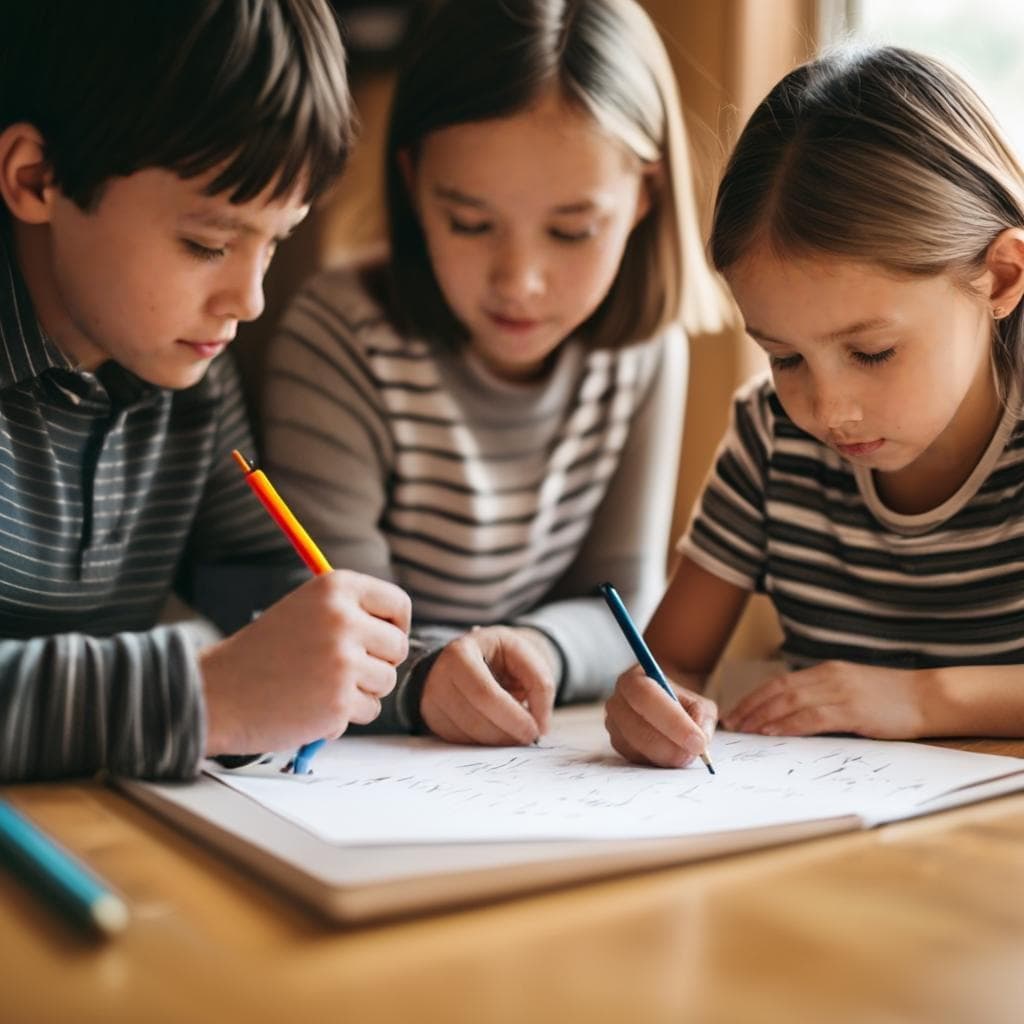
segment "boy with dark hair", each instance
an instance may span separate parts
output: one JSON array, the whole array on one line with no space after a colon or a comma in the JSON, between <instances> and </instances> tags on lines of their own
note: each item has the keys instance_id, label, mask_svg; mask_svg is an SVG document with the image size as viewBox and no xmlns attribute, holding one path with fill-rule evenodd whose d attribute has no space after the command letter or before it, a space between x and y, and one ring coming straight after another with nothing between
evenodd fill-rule
<instances>
[{"instance_id":1,"label":"boy with dark hair","mask_svg":"<svg viewBox=\"0 0 1024 1024\"><path fill-rule=\"evenodd\" d=\"M342 167L349 146L351 121L341 42L327 0L40 0L0 14L0 540L0 780L46 778L97 771L152 777L189 777L204 754L291 747L374 719L406 652L410 605L403 591L384 582L341 570L306 582L237 633L204 646L190 624L155 626L172 588L187 597L195 566L239 561L267 567L275 596L296 582L299 564L230 459L230 449L253 447L233 366L221 354L241 322L263 311L262 279L275 247L305 216L310 203Z\"/></svg>"}]
</instances>

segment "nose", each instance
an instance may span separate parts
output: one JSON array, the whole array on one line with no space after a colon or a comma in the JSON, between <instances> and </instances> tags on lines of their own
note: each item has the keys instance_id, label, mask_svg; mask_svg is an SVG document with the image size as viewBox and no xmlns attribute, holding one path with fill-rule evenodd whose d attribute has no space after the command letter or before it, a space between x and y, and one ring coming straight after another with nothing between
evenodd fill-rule
<instances>
[{"instance_id":1,"label":"nose","mask_svg":"<svg viewBox=\"0 0 1024 1024\"><path fill-rule=\"evenodd\" d=\"M500 240L493 255L490 275L492 288L504 302L524 302L542 294L545 288L545 271L541 254L523 240L509 237Z\"/></svg>"},{"instance_id":2,"label":"nose","mask_svg":"<svg viewBox=\"0 0 1024 1024\"><path fill-rule=\"evenodd\" d=\"M838 431L851 424L859 423L862 419L862 409L860 401L852 388L845 381L832 379L820 379L813 382L812 410L816 421L827 431Z\"/></svg>"},{"instance_id":3,"label":"nose","mask_svg":"<svg viewBox=\"0 0 1024 1024\"><path fill-rule=\"evenodd\" d=\"M260 317L265 307L263 283L267 262L262 258L246 258L227 262L212 304L214 314L221 318L242 321L250 321Z\"/></svg>"}]
</instances>

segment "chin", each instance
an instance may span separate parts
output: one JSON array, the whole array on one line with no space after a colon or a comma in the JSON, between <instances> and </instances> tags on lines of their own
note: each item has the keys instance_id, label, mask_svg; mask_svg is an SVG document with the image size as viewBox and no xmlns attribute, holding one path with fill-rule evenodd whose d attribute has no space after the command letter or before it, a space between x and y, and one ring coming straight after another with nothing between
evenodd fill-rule
<instances>
[{"instance_id":1,"label":"chin","mask_svg":"<svg viewBox=\"0 0 1024 1024\"><path fill-rule=\"evenodd\" d=\"M198 384L206 374L210 364L207 362L185 368L162 369L144 373L132 370L140 377L154 386L169 390L183 390Z\"/></svg>"}]
</instances>

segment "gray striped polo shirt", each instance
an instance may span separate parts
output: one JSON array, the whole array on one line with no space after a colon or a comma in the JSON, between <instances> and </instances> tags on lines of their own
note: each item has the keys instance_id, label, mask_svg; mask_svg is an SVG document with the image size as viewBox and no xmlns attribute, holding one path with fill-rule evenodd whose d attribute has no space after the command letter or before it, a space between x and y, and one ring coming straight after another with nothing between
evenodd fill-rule
<instances>
[{"instance_id":1,"label":"gray striped polo shirt","mask_svg":"<svg viewBox=\"0 0 1024 1024\"><path fill-rule=\"evenodd\" d=\"M133 776L186 777L194 773L204 747L204 713L194 631L187 625L155 627L175 580L195 600L196 569L215 582L213 566L251 557L274 563L271 574L281 575L293 555L250 492L229 454L234 446L250 452L252 444L233 364L221 357L197 386L174 392L151 386L110 361L93 373L77 371L41 330L11 252L11 241L0 229L0 779L7 781L90 774L102 770Z\"/></svg>"}]
</instances>

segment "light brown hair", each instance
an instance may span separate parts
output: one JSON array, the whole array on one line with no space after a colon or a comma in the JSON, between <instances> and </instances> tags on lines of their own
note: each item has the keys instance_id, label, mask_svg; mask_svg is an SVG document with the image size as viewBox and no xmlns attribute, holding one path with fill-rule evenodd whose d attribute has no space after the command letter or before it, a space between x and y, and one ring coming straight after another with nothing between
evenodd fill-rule
<instances>
[{"instance_id":1,"label":"light brown hair","mask_svg":"<svg viewBox=\"0 0 1024 1024\"><path fill-rule=\"evenodd\" d=\"M613 346L649 337L676 320L692 330L713 330L720 327L727 308L719 282L708 268L696 217L686 137L674 74L657 30L634 0L446 0L418 35L416 47L400 73L390 118L386 155L393 314L404 328L445 341L463 341L466 333L448 308L432 271L426 244L399 168L398 154L405 149L414 157L419 143L429 133L454 124L510 116L527 108L546 89L557 83L566 99L590 115L610 136L621 141L645 164L662 163L662 172L653 188L652 208L632 232L612 289L580 331L595 346Z\"/></svg>"},{"instance_id":2,"label":"light brown hair","mask_svg":"<svg viewBox=\"0 0 1024 1024\"><path fill-rule=\"evenodd\" d=\"M717 193L710 243L712 263L724 273L757 245L766 244L783 256L823 254L872 263L898 275L933 276L949 272L964 289L982 272L989 245L1004 229L1024 226L1024 171L984 102L965 80L938 60L897 47L842 48L801 66L783 78L755 110L736 144ZM994 323L993 359L1003 386L1020 377L1024 356L1024 315L1019 305L1011 315Z\"/></svg>"}]
</instances>

